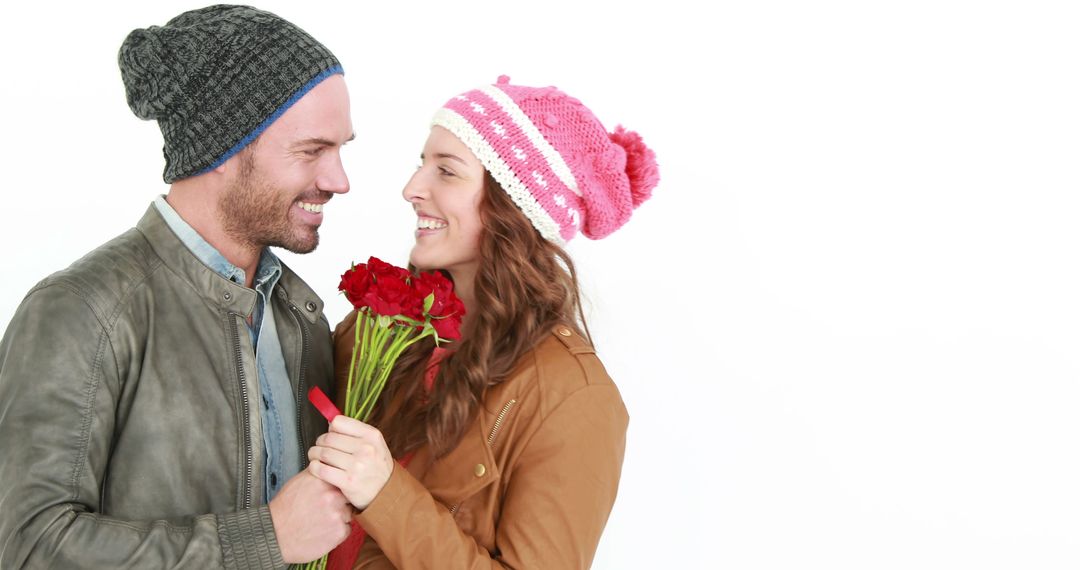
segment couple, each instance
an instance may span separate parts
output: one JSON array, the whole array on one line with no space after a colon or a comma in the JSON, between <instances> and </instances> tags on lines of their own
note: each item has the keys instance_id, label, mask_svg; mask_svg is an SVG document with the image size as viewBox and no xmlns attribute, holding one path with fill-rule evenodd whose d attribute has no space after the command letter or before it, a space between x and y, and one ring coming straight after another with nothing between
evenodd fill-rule
<instances>
[{"instance_id":1,"label":"couple","mask_svg":"<svg viewBox=\"0 0 1080 570\"><path fill-rule=\"evenodd\" d=\"M582 103L555 89L514 86L506 79L453 98L435 114L419 167L402 192L419 217L411 269L445 271L466 308L462 339L434 366L431 343L402 357L369 425L340 415L329 426L304 396L312 386L340 394L352 347L354 314L331 332L319 297L268 249L271 245L306 254L316 248L323 209L332 196L350 190L338 151L354 136L342 67L330 51L296 26L270 13L243 6L214 6L181 14L164 26L132 31L120 49L120 65L129 105L140 118L157 120L164 137L166 195L155 200L137 226L35 286L21 303L0 345L0 567L114 568L272 568L316 559L345 541L354 520L367 532L355 568L576 568L589 566L617 492L628 417L617 390L591 348L580 307L575 269L561 246L579 232L598 239L622 226L659 180L653 155L631 131L608 132Z\"/></svg>"}]
</instances>

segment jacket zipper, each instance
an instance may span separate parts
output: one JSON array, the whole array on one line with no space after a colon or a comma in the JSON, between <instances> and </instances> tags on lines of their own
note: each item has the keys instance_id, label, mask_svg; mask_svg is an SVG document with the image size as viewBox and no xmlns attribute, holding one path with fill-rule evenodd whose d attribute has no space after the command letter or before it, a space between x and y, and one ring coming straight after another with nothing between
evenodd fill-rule
<instances>
[{"instance_id":1,"label":"jacket zipper","mask_svg":"<svg viewBox=\"0 0 1080 570\"><path fill-rule=\"evenodd\" d=\"M502 426L505 419L513 405L516 404L516 399L511 399L505 404L495 421L487 439L488 446L491 446L494 442L500 429ZM459 508L460 504L453 504L449 511L451 515L455 515Z\"/></svg>"},{"instance_id":2,"label":"jacket zipper","mask_svg":"<svg viewBox=\"0 0 1080 570\"><path fill-rule=\"evenodd\" d=\"M504 406L502 410L497 417L487 440L489 447L493 444L498 432L501 427L503 422L511 407L516 403L516 399L510 399Z\"/></svg>"},{"instance_id":3,"label":"jacket zipper","mask_svg":"<svg viewBox=\"0 0 1080 570\"><path fill-rule=\"evenodd\" d=\"M299 368L296 398L297 430L298 442L300 448L301 470L306 469L308 462L305 445L303 423L303 397L306 392L305 386L306 378L306 366L310 349L309 328L298 308L290 302L289 304L295 318L300 326L302 341L302 350Z\"/></svg>"},{"instance_id":4,"label":"jacket zipper","mask_svg":"<svg viewBox=\"0 0 1080 570\"><path fill-rule=\"evenodd\" d=\"M243 366L239 332L236 320L239 315L229 313L230 325L241 398L242 418L245 423L243 434L245 457L245 471L244 488L242 494L242 509L250 508L252 504L253 473L254 463L251 439L249 398Z\"/></svg>"}]
</instances>

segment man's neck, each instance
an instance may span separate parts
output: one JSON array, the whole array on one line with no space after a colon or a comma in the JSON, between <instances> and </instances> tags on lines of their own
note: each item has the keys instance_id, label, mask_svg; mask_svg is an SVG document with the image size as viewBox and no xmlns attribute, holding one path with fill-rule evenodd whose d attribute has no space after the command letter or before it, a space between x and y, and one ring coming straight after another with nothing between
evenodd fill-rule
<instances>
[{"instance_id":1,"label":"man's neck","mask_svg":"<svg viewBox=\"0 0 1080 570\"><path fill-rule=\"evenodd\" d=\"M193 193L189 191L176 191L176 183L165 199L168 203L184 221L231 264L244 271L245 287L252 288L263 248L241 243L231 237L221 225L215 209L204 200L192 198Z\"/></svg>"}]
</instances>

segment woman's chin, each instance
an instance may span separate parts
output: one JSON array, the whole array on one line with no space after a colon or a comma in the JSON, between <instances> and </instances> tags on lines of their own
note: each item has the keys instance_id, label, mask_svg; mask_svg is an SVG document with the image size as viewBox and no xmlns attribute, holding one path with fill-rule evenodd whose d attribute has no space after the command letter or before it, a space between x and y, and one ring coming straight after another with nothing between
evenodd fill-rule
<instances>
[{"instance_id":1,"label":"woman's chin","mask_svg":"<svg viewBox=\"0 0 1080 570\"><path fill-rule=\"evenodd\" d=\"M409 260L409 264L416 268L419 271L431 271L433 267L429 260L425 259L423 255L417 253L415 249L410 253Z\"/></svg>"}]
</instances>

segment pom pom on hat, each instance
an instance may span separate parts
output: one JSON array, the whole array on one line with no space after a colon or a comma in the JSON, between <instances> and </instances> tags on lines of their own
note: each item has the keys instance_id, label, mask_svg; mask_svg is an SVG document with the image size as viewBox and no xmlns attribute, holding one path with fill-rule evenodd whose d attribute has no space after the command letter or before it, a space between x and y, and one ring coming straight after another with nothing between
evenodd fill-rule
<instances>
[{"instance_id":1,"label":"pom pom on hat","mask_svg":"<svg viewBox=\"0 0 1080 570\"><path fill-rule=\"evenodd\" d=\"M615 132L610 134L611 141L622 147L626 153L626 174L629 180L632 203L635 208L649 198L653 189L659 182L659 171L654 152L644 144L641 136L635 132L627 130L621 126L617 126Z\"/></svg>"},{"instance_id":2,"label":"pom pom on hat","mask_svg":"<svg viewBox=\"0 0 1080 570\"><path fill-rule=\"evenodd\" d=\"M529 87L510 84L509 76L501 75L496 83L454 97L437 112L431 123L448 129L464 142L544 237L562 246L580 231L593 240L607 236L626 222L635 208L648 199L659 180L659 171L654 152L645 145L640 135L620 127L610 134L591 111L578 100L552 87Z\"/></svg>"},{"instance_id":3,"label":"pom pom on hat","mask_svg":"<svg viewBox=\"0 0 1080 570\"><path fill-rule=\"evenodd\" d=\"M177 100L183 97L182 84L162 75L159 70L162 61L168 58L161 36L169 35L170 29L154 27L150 29L137 29L130 33L119 56L121 74L127 88L126 95L129 106L137 117L144 120L156 120L171 113Z\"/></svg>"}]
</instances>

